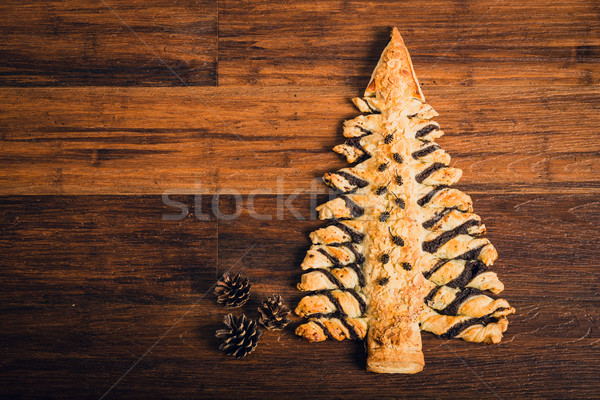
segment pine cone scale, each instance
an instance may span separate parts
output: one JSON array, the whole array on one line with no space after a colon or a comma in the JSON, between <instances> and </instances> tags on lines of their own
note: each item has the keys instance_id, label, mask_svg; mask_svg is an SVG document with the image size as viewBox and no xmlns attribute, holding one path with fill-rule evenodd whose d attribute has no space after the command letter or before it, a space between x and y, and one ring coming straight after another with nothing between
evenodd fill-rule
<instances>
[{"instance_id":1,"label":"pine cone scale","mask_svg":"<svg viewBox=\"0 0 600 400\"><path fill-rule=\"evenodd\" d=\"M227 314L224 319L224 323L227 329L221 329L216 331L216 337L222 340L219 349L236 358L242 358L253 351L257 345L262 332L258 329L256 321L249 318L243 313L240 317L236 317L232 314Z\"/></svg>"},{"instance_id":2,"label":"pine cone scale","mask_svg":"<svg viewBox=\"0 0 600 400\"><path fill-rule=\"evenodd\" d=\"M243 306L248 300L250 296L251 286L248 278L242 277L239 273L232 277L229 273L225 273L216 285L214 292L217 297L217 302L220 304L224 304L226 308L235 308Z\"/></svg>"},{"instance_id":3,"label":"pine cone scale","mask_svg":"<svg viewBox=\"0 0 600 400\"><path fill-rule=\"evenodd\" d=\"M267 298L258 309L260 316L259 323L266 328L272 330L281 330L288 324L291 322L289 317L290 309L283 304L283 298L279 295L274 295Z\"/></svg>"}]
</instances>

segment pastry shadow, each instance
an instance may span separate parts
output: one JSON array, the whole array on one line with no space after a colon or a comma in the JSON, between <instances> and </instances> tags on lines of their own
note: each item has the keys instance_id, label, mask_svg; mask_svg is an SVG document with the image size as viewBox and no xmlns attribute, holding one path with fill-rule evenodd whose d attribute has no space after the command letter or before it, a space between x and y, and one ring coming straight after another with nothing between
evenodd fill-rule
<instances>
[{"instance_id":1,"label":"pastry shadow","mask_svg":"<svg viewBox=\"0 0 600 400\"><path fill-rule=\"evenodd\" d=\"M194 333L199 344L200 344L212 353L216 354L220 354L219 347L221 342L215 335L217 330L224 328L223 321L213 322L207 324L195 326Z\"/></svg>"},{"instance_id":2,"label":"pastry shadow","mask_svg":"<svg viewBox=\"0 0 600 400\"><path fill-rule=\"evenodd\" d=\"M369 79L384 49L387 45L389 43L392 26L385 26L377 29L373 35L372 45L368 47L368 50L366 54L366 58L362 58L363 63L360 64L357 75L353 76L351 80L352 85L361 89L361 96L362 94L362 90L367 87Z\"/></svg>"},{"instance_id":3,"label":"pastry shadow","mask_svg":"<svg viewBox=\"0 0 600 400\"><path fill-rule=\"evenodd\" d=\"M352 357L353 361L355 362L357 366L364 370L366 369L367 359L366 343L364 338L364 340L356 341L354 343Z\"/></svg>"}]
</instances>

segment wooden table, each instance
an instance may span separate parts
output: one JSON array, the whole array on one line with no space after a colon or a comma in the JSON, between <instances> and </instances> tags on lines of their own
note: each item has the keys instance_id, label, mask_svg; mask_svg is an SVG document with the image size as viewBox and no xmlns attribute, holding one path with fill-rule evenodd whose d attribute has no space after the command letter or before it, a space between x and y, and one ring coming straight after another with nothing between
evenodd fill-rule
<instances>
[{"instance_id":1,"label":"wooden table","mask_svg":"<svg viewBox=\"0 0 600 400\"><path fill-rule=\"evenodd\" d=\"M317 398L599 398L600 373L600 240L600 6L596 0L553 1L547 0L422 1L402 2L315 1L104 0L24 1L10 0L0 3L0 144L1 260L0 398ZM251 277L254 296L243 311L256 318L256 306L267 294L280 293L292 307L301 298L295 288L310 231L323 224L311 218L311 201L324 202L323 185L314 179L346 164L329 149L341 140L341 121L358 114L348 100L362 91L394 25L398 26L410 50L427 99L441 115L438 119L447 134L439 141L465 173L459 187L470 194L500 255L495 268L506 286L504 295L517 310L501 345L485 346L423 335L426 369L415 377L367 374L362 342L308 344L293 335L293 326L280 333L265 332L256 351L240 362L219 353L214 335L227 311L216 304L211 288L220 274L231 269ZM292 204L280 215L276 212L278 200ZM252 210L264 215L263 220L251 217Z\"/></svg>"}]
</instances>

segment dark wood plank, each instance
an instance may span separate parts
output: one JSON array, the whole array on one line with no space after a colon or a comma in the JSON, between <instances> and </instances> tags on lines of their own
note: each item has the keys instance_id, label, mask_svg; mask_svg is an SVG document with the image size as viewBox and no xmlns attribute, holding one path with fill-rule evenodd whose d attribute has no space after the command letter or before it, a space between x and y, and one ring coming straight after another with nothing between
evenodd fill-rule
<instances>
[{"instance_id":1,"label":"dark wood plank","mask_svg":"<svg viewBox=\"0 0 600 400\"><path fill-rule=\"evenodd\" d=\"M329 398L334 397L355 398L379 396L393 398L401 388L403 398L496 398L494 392L501 398L525 397L532 398L595 398L599 370L595 354L599 349L598 338L585 333L592 326L582 308L564 307L563 316L531 314L530 321L513 323L511 330L522 329L522 335L507 336L506 343L493 347L452 341L448 342L426 335L423 341L426 366L423 373L413 376L371 374L364 371L363 344L350 342L309 344L294 337L289 329L282 333L266 332L255 352L240 362L222 355L215 348L218 344L212 335L223 312L208 300L202 300L169 333L105 398L234 398L243 394L244 398ZM43 311L31 310L25 319L20 312L11 312L4 341L13 345L3 357L3 386L1 390L4 396L26 396L30 398L80 398L82 391L97 399L163 334L191 308L182 306L146 306L137 307L133 315L130 307L105 307L87 308L83 313L75 307L48 306ZM558 335L572 332L571 338L548 337L548 331ZM26 324L36 325L37 331L26 330ZM28 376L36 378L34 384L29 384Z\"/></svg>"},{"instance_id":2,"label":"dark wood plank","mask_svg":"<svg viewBox=\"0 0 600 400\"><path fill-rule=\"evenodd\" d=\"M373 2L316 0L302 2L225 0L219 2L219 81L221 85L349 85L364 88L389 36L390 28L397 25L410 50L420 82L425 85L479 85L544 86L548 84L589 85L599 83L600 37L598 3L592 0L581 0L557 3L549 0L526 2L516 0L452 1Z\"/></svg>"},{"instance_id":3,"label":"dark wood plank","mask_svg":"<svg viewBox=\"0 0 600 400\"><path fill-rule=\"evenodd\" d=\"M0 274L5 290L14 294L4 299L3 306L21 306L31 304L87 304L98 302L105 304L118 303L146 304L188 302L177 293L183 287L194 284L198 290L207 289L217 275L217 221L201 221L194 217L194 207L190 208L190 214L184 219L169 223L162 220L164 215L178 212L163 204L161 197L21 197L1 199L2 234L1 238L2 268Z\"/></svg>"},{"instance_id":4,"label":"dark wood plank","mask_svg":"<svg viewBox=\"0 0 600 400\"><path fill-rule=\"evenodd\" d=\"M138 1L72 1L24 1L13 0L0 2L2 21L0 28L0 86L120 86L143 85L157 86L216 85L217 41L217 15L216 2L209 0L194 1L188 0L174 2L166 0Z\"/></svg>"},{"instance_id":5,"label":"dark wood plank","mask_svg":"<svg viewBox=\"0 0 600 400\"><path fill-rule=\"evenodd\" d=\"M600 317L597 228L600 212L598 195L474 195L475 208L488 227L488 236L501 253L495 269L507 287L503 294L517 309L502 344L485 346L454 340L448 342L423 333L426 370L414 376L378 375L364 371L364 351L360 342L310 344L292 335L295 324L281 333L265 332L257 350L241 362L222 355L213 336L226 310L216 304L210 290L218 274L230 268L249 276L254 284L251 301L240 311L256 318L256 305L267 295L280 292L293 308L301 294L294 288L300 273L299 264L309 243L306 233L324 223L310 219L311 197L300 196L290 203L305 220L297 220L288 208L279 220L276 196L258 196L254 201L255 211L273 218L258 220L251 216L246 205L237 219L217 219L210 195L200 201L199 211L180 220L163 220L162 216L179 211L162 203L160 196L14 196L1 198L0 235L3 328L0 337L3 356L0 365L0 397L80 398L82 392L98 399L143 355L147 354L114 388L106 398L207 398L269 398L396 397L400 387L404 398L468 398L586 398L596 396L599 372L597 357L600 344L598 323ZM218 203L218 212L227 215L236 213L235 197L223 196ZM173 198L193 209L194 199L186 195ZM209 221L197 220L200 213L210 215Z\"/></svg>"},{"instance_id":6,"label":"dark wood plank","mask_svg":"<svg viewBox=\"0 0 600 400\"><path fill-rule=\"evenodd\" d=\"M128 88L0 89L0 147L0 194L160 194L167 190L195 191L198 185L207 190L230 189L245 193L260 189L277 192L279 179L284 192L314 191L310 185L324 173L347 165L331 148L343 140L340 130L342 120L359 115L349 100L359 92L353 87L219 88ZM440 114L438 120L447 133L439 142L453 156L454 164L465 171L461 184L472 193L597 193L600 189L600 137L599 88L595 86L582 88L556 86L541 88L491 87L435 87L425 91L430 102Z\"/></svg>"}]
</instances>

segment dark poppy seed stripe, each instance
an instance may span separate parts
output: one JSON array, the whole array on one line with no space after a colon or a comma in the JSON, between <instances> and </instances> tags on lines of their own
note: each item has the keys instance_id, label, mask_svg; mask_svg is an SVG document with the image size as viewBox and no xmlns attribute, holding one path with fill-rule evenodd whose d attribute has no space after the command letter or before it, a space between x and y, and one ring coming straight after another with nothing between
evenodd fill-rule
<instances>
[{"instance_id":1,"label":"dark poppy seed stripe","mask_svg":"<svg viewBox=\"0 0 600 400\"><path fill-rule=\"evenodd\" d=\"M465 222L452 230L446 231L441 234L434 239L429 241L423 242L422 247L423 250L430 253L435 253L442 246L450 240L457 236L464 234L468 234L468 229L473 226L477 226L481 224L481 222L477 220L473 219Z\"/></svg>"},{"instance_id":2,"label":"dark poppy seed stripe","mask_svg":"<svg viewBox=\"0 0 600 400\"><path fill-rule=\"evenodd\" d=\"M341 289L345 288L345 287L340 280L336 278L331 271L327 269L312 268L306 270L305 273L308 273L317 271L324 275L332 284Z\"/></svg>"},{"instance_id":3,"label":"dark poppy seed stripe","mask_svg":"<svg viewBox=\"0 0 600 400\"><path fill-rule=\"evenodd\" d=\"M429 146L418 150L412 153L412 157L415 159L418 159L432 153L441 148L439 145L435 144L430 146Z\"/></svg>"},{"instance_id":4,"label":"dark poppy seed stripe","mask_svg":"<svg viewBox=\"0 0 600 400\"><path fill-rule=\"evenodd\" d=\"M365 301L355 290L351 289L344 290L350 293L357 301L358 302L361 313L361 315L365 313L367 306Z\"/></svg>"},{"instance_id":5,"label":"dark poppy seed stripe","mask_svg":"<svg viewBox=\"0 0 600 400\"><path fill-rule=\"evenodd\" d=\"M332 220L329 224L336 227L351 237L351 241L354 243L361 243L364 238L364 234L356 231L352 229L346 225L336 220Z\"/></svg>"},{"instance_id":6,"label":"dark poppy seed stripe","mask_svg":"<svg viewBox=\"0 0 600 400\"><path fill-rule=\"evenodd\" d=\"M419 138L426 135L435 130L439 130L440 129L439 126L438 126L434 124L430 124L419 130L415 133L415 138Z\"/></svg>"},{"instance_id":7,"label":"dark poppy seed stripe","mask_svg":"<svg viewBox=\"0 0 600 400\"><path fill-rule=\"evenodd\" d=\"M446 286L454 288L458 288L465 287L472 279L481 274L489 270L481 261L475 260L471 260L466 263L464 268L460 275L455 278L446 284Z\"/></svg>"},{"instance_id":8,"label":"dark poppy seed stripe","mask_svg":"<svg viewBox=\"0 0 600 400\"><path fill-rule=\"evenodd\" d=\"M437 310L437 312L443 315L457 315L458 310L463 303L469 298L473 296L479 295L483 293L481 290L475 288L467 287L457 293L455 297L452 302L448 304L445 308L441 310Z\"/></svg>"},{"instance_id":9,"label":"dark poppy seed stripe","mask_svg":"<svg viewBox=\"0 0 600 400\"><path fill-rule=\"evenodd\" d=\"M441 186L437 186L429 192L424 196L418 200L417 199L417 204L422 207L429 202L430 202L433 197L440 191L448 187L444 185L439 185Z\"/></svg>"},{"instance_id":10,"label":"dark poppy seed stripe","mask_svg":"<svg viewBox=\"0 0 600 400\"><path fill-rule=\"evenodd\" d=\"M430 219L424 222L423 222L422 226L426 229L430 229L432 227L443 218L452 211L458 209L455 207L451 207L449 208L444 208L441 212L437 213Z\"/></svg>"},{"instance_id":11,"label":"dark poppy seed stripe","mask_svg":"<svg viewBox=\"0 0 600 400\"><path fill-rule=\"evenodd\" d=\"M361 143L361 140L363 136L359 137L356 137L346 140L345 144L349 146L353 147L365 154L363 155L370 155L364 148Z\"/></svg>"},{"instance_id":12,"label":"dark poppy seed stripe","mask_svg":"<svg viewBox=\"0 0 600 400\"><path fill-rule=\"evenodd\" d=\"M366 104L370 111L375 114L380 114L380 110L377 109L372 106L368 101L363 98L363 100Z\"/></svg>"},{"instance_id":13,"label":"dark poppy seed stripe","mask_svg":"<svg viewBox=\"0 0 600 400\"><path fill-rule=\"evenodd\" d=\"M343 309L337 298L333 295L331 290L320 290L312 293L314 295L323 295L327 297L329 301L333 304L339 314L339 315L344 317L348 315L346 313Z\"/></svg>"},{"instance_id":14,"label":"dark poppy seed stripe","mask_svg":"<svg viewBox=\"0 0 600 400\"><path fill-rule=\"evenodd\" d=\"M339 260L332 255L327 252L324 248L318 248L317 251L322 254L335 266L340 266L341 264Z\"/></svg>"},{"instance_id":15,"label":"dark poppy seed stripe","mask_svg":"<svg viewBox=\"0 0 600 400\"><path fill-rule=\"evenodd\" d=\"M358 126L359 130L364 133L366 134L362 136L360 137L362 137L372 134L372 132L364 127L362 126Z\"/></svg>"},{"instance_id":16,"label":"dark poppy seed stripe","mask_svg":"<svg viewBox=\"0 0 600 400\"><path fill-rule=\"evenodd\" d=\"M455 337L461 333L468 328L474 325L487 325L491 323L497 322L499 319L493 316L494 313L504 310L506 308L500 308L485 316L478 318L474 318L458 323L454 325L439 337L446 339L451 339Z\"/></svg>"},{"instance_id":17,"label":"dark poppy seed stripe","mask_svg":"<svg viewBox=\"0 0 600 400\"><path fill-rule=\"evenodd\" d=\"M415 176L415 180L419 183L421 183L431 175L438 170L446 167L446 165L445 164L436 162L431 165L417 175Z\"/></svg>"},{"instance_id":18,"label":"dark poppy seed stripe","mask_svg":"<svg viewBox=\"0 0 600 400\"><path fill-rule=\"evenodd\" d=\"M339 247L343 246L343 245L348 242L330 242L332 243L327 243L326 246L333 247Z\"/></svg>"},{"instance_id":19,"label":"dark poppy seed stripe","mask_svg":"<svg viewBox=\"0 0 600 400\"><path fill-rule=\"evenodd\" d=\"M350 250L353 254L355 258L355 262L360 264L364 263L365 257L364 259L364 255L357 250L353 245L349 243L345 243L344 246Z\"/></svg>"},{"instance_id":20,"label":"dark poppy seed stripe","mask_svg":"<svg viewBox=\"0 0 600 400\"><path fill-rule=\"evenodd\" d=\"M350 325L346 318L339 318L340 321L348 331L350 336L350 339L353 340L359 340L360 338L357 333L355 329L352 325Z\"/></svg>"},{"instance_id":21,"label":"dark poppy seed stripe","mask_svg":"<svg viewBox=\"0 0 600 400\"><path fill-rule=\"evenodd\" d=\"M337 310L336 314L346 318L347 315L341 306L341 305L335 296L333 295L332 290L328 290L319 290L308 292L310 296L311 295L323 295L327 297L331 303L335 306ZM359 305L359 308L361 312L361 316L366 310L366 303L362 297L353 289L339 289L340 292L344 292L349 293L354 297ZM333 290L338 290L337 288ZM313 315L310 316L313 317Z\"/></svg>"},{"instance_id":22,"label":"dark poppy seed stripe","mask_svg":"<svg viewBox=\"0 0 600 400\"><path fill-rule=\"evenodd\" d=\"M344 200L346 206L350 211L351 217L356 218L362 216L364 213L364 209L353 201L351 198L345 195L341 195L343 196L339 196Z\"/></svg>"},{"instance_id":23,"label":"dark poppy seed stripe","mask_svg":"<svg viewBox=\"0 0 600 400\"><path fill-rule=\"evenodd\" d=\"M482 246L476 248L468 251L454 258L457 259L470 260L477 259L481 251L486 245L482 245Z\"/></svg>"},{"instance_id":24,"label":"dark poppy seed stripe","mask_svg":"<svg viewBox=\"0 0 600 400\"><path fill-rule=\"evenodd\" d=\"M311 319L311 321L317 325L329 339L334 339L329 331L323 323L315 319Z\"/></svg>"},{"instance_id":25,"label":"dark poppy seed stripe","mask_svg":"<svg viewBox=\"0 0 600 400\"><path fill-rule=\"evenodd\" d=\"M367 153L364 153L366 154L361 155L356 161L350 164L350 167L354 167L371 158L371 155ZM350 192L357 190L355 189Z\"/></svg>"},{"instance_id":26,"label":"dark poppy seed stripe","mask_svg":"<svg viewBox=\"0 0 600 400\"><path fill-rule=\"evenodd\" d=\"M349 268L353 270L357 276L360 288L365 286L365 277L363 272L360 266L355 263L351 263L351 264L335 266L330 267L330 269L322 268L311 268L307 269L302 273L307 273L316 271L324 273L330 280L328 273L330 273L330 270L336 269ZM339 285L337 286L343 289L343 286Z\"/></svg>"},{"instance_id":27,"label":"dark poppy seed stripe","mask_svg":"<svg viewBox=\"0 0 600 400\"><path fill-rule=\"evenodd\" d=\"M305 314L310 318L327 318L327 319L331 318L335 318L339 317L339 313L336 311L337 312L325 313L319 313Z\"/></svg>"},{"instance_id":28,"label":"dark poppy seed stripe","mask_svg":"<svg viewBox=\"0 0 600 400\"><path fill-rule=\"evenodd\" d=\"M347 242L343 243L332 243L325 246L332 247L344 247L351 251L355 258L355 262L361 264L364 262L364 256L354 247L352 243ZM328 257L331 261L335 260L335 265L342 265L338 259L334 257L322 248L318 248L320 252Z\"/></svg>"},{"instance_id":29,"label":"dark poppy seed stripe","mask_svg":"<svg viewBox=\"0 0 600 400\"><path fill-rule=\"evenodd\" d=\"M364 136L348 138L345 142L345 144L363 150L363 147L361 143L361 139L366 136L369 136L367 135Z\"/></svg>"},{"instance_id":30,"label":"dark poppy seed stripe","mask_svg":"<svg viewBox=\"0 0 600 400\"><path fill-rule=\"evenodd\" d=\"M364 273L360 265L356 263L352 263L345 266L353 269L357 275L359 282L359 286L363 288L366 284Z\"/></svg>"},{"instance_id":31,"label":"dark poppy seed stripe","mask_svg":"<svg viewBox=\"0 0 600 400\"><path fill-rule=\"evenodd\" d=\"M424 273L423 272L423 276L427 279L428 279L437 271L450 260L446 259L440 259L432 268Z\"/></svg>"},{"instance_id":32,"label":"dark poppy seed stripe","mask_svg":"<svg viewBox=\"0 0 600 400\"><path fill-rule=\"evenodd\" d=\"M362 188L368 185L367 181L361 178L351 174L345 171L338 171L334 173L342 177L347 180L350 184L359 188Z\"/></svg>"},{"instance_id":33,"label":"dark poppy seed stripe","mask_svg":"<svg viewBox=\"0 0 600 400\"><path fill-rule=\"evenodd\" d=\"M433 288L424 299L425 304L427 304L431 301L432 301L435 296L441 288L441 286L437 286Z\"/></svg>"}]
</instances>

